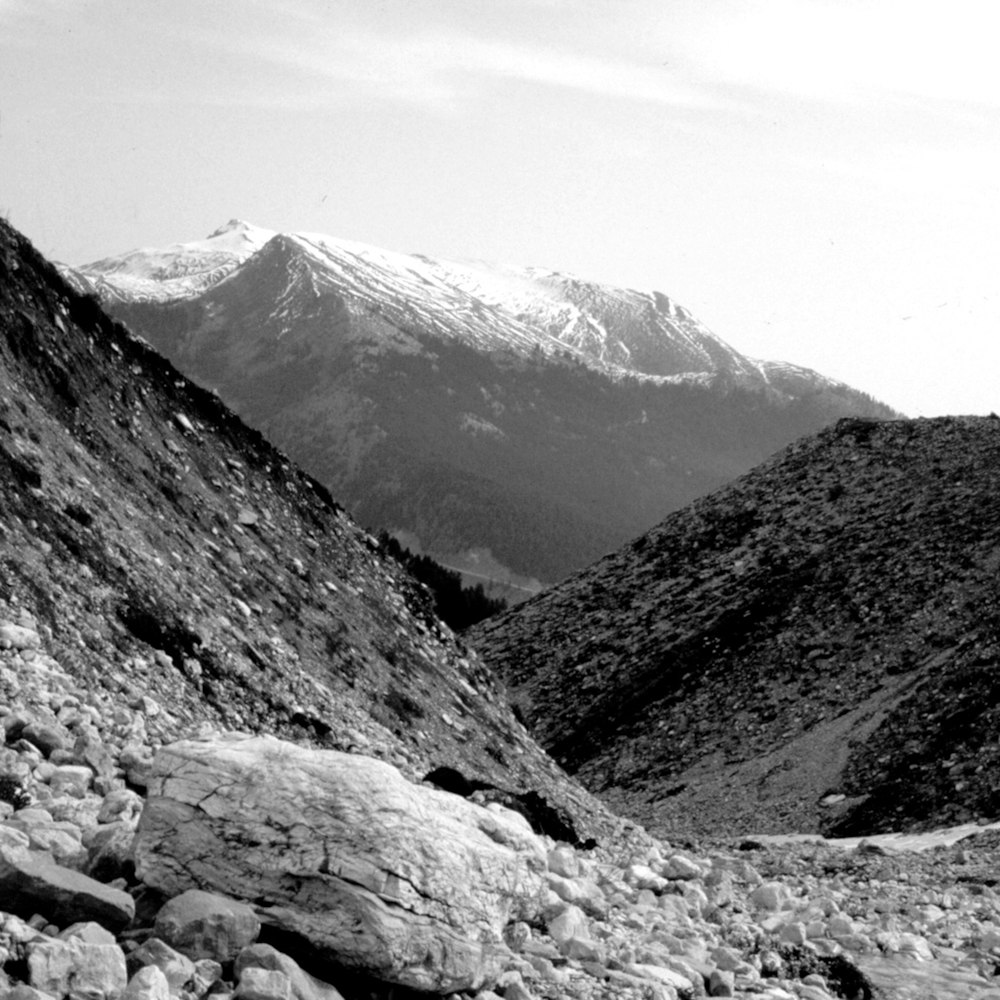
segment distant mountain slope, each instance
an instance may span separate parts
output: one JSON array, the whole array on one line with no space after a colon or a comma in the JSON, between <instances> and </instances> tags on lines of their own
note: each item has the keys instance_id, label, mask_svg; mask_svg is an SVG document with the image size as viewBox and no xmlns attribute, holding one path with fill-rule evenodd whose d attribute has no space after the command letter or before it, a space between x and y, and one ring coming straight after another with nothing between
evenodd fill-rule
<instances>
[{"instance_id":1,"label":"distant mountain slope","mask_svg":"<svg viewBox=\"0 0 1000 1000\"><path fill-rule=\"evenodd\" d=\"M401 254L314 234L274 235L236 221L204 241L161 250L140 251L66 273L77 285L100 295L113 313L263 431L337 494L362 522L394 531L447 564L507 569L536 584L560 579L645 529L671 510L744 471L790 441L848 413L888 417L892 412L852 389L804 369L745 359L663 295L610 288L554 272L443 261Z\"/></svg>"},{"instance_id":2,"label":"distant mountain slope","mask_svg":"<svg viewBox=\"0 0 1000 1000\"><path fill-rule=\"evenodd\" d=\"M1000 424L997 418L943 418L932 420L877 422L849 419L800 442L733 483L671 515L650 532L544 594L471 630L470 640L507 681L531 728L554 756L593 790L656 830L763 832L793 829L855 834L1000 817Z\"/></svg>"},{"instance_id":3,"label":"distant mountain slope","mask_svg":"<svg viewBox=\"0 0 1000 1000\"><path fill-rule=\"evenodd\" d=\"M169 363L69 287L21 236L0 221L0 609L13 617L20 608L38 622L47 648L86 691L104 690L129 701L148 694L163 708L150 715L150 737L160 743L194 732L199 725L246 730L380 756L416 779L437 766L450 766L475 779L516 791L532 790L587 825L612 822L609 815L556 767L514 719L491 672L433 616L429 595L344 513L325 488L302 472L212 395L183 378Z\"/></svg>"}]
</instances>

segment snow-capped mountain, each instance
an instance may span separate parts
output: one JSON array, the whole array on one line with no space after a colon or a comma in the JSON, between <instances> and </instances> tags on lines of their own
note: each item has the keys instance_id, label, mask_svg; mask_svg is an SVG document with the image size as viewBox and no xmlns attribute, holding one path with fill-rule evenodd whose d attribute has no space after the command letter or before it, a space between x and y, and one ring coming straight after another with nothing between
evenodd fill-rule
<instances>
[{"instance_id":1,"label":"snow-capped mountain","mask_svg":"<svg viewBox=\"0 0 1000 1000\"><path fill-rule=\"evenodd\" d=\"M193 296L223 279L277 234L272 231L260 228L238 220L233 220L202 240L174 244L162 249L146 248L93 262L78 270L69 269L70 276L85 275L87 286L108 301L151 301L165 302Z\"/></svg>"},{"instance_id":2,"label":"snow-capped mountain","mask_svg":"<svg viewBox=\"0 0 1000 1000\"><path fill-rule=\"evenodd\" d=\"M888 415L892 412L846 386L800 367L747 359L666 296L588 282L557 271L408 255L314 233L278 234L235 220L203 240L113 257L64 272L198 381L206 384L328 485L367 525L388 528L449 564L492 578L507 567L530 589L559 578L658 521L665 513L746 470L789 441L843 415Z\"/></svg>"},{"instance_id":3,"label":"snow-capped mountain","mask_svg":"<svg viewBox=\"0 0 1000 1000\"><path fill-rule=\"evenodd\" d=\"M665 294L616 288L551 270L404 254L317 233L281 234L234 219L203 240L139 250L68 270L79 281L106 301L168 302L194 298L218 283L273 240L286 245L298 259L288 275L288 287L276 303L275 315L290 324L298 321L293 303L329 292L347 293L357 315L379 314L398 329L417 323L422 331L457 338L481 350L512 349L522 354L567 352L590 366L614 376L626 375L699 382L722 376L744 385L770 385L784 389L791 379L833 385L833 381L799 366L750 359L736 351Z\"/></svg>"}]
</instances>

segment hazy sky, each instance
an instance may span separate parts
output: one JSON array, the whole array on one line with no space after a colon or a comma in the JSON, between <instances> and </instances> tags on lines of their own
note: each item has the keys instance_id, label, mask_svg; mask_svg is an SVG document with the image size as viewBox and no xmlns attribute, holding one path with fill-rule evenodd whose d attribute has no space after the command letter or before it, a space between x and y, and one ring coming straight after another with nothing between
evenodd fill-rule
<instances>
[{"instance_id":1,"label":"hazy sky","mask_svg":"<svg viewBox=\"0 0 1000 1000\"><path fill-rule=\"evenodd\" d=\"M0 210L50 257L77 264L138 247L201 238L234 216L277 230L312 230L399 250L551 267L622 285L665 291L745 354L801 363L849 382L912 415L1000 411L1000 130L999 5L992 0L224 0L0 0Z\"/></svg>"}]
</instances>

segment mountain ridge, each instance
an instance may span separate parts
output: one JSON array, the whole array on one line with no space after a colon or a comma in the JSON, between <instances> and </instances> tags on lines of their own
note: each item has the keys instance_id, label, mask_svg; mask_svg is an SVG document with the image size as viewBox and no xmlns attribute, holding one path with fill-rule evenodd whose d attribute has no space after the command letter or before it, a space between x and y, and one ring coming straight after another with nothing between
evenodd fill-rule
<instances>
[{"instance_id":1,"label":"mountain ridge","mask_svg":"<svg viewBox=\"0 0 1000 1000\"><path fill-rule=\"evenodd\" d=\"M616 807L661 834L695 825L743 832L793 829L850 835L992 818L1000 813L1000 786L995 783L1000 731L995 673L1000 659L1000 500L1000 419L971 417L879 422L849 419L792 445L767 463L668 517L649 532L531 601L472 628L469 639L506 681L524 717L555 758Z\"/></svg>"},{"instance_id":2,"label":"mountain ridge","mask_svg":"<svg viewBox=\"0 0 1000 1000\"><path fill-rule=\"evenodd\" d=\"M158 302L191 298L223 280L273 240L291 241L340 277L354 277L359 261L374 267L383 276L409 276L411 287L391 287L393 297L414 302L421 285L462 295L469 301L459 308L487 315L494 310L503 312L515 336L479 335L481 347L566 350L611 374L670 379L724 369L730 378L769 382L768 370L795 372L835 386L844 384L788 362L763 361L742 356L662 292L619 288L555 270L441 258L384 250L369 244L308 232L281 234L235 218L202 240L172 245L162 250L148 248L74 267L59 265L66 275L87 290L109 297L137 298L132 277L147 278L141 294ZM666 337L649 337L645 349L637 351L620 338L609 342L609 331L598 315L619 313L646 314L648 326ZM678 355L690 365L662 356L662 342L672 339ZM439 330L443 326L430 315L428 329ZM458 305L453 294L446 305Z\"/></svg>"},{"instance_id":3,"label":"mountain ridge","mask_svg":"<svg viewBox=\"0 0 1000 1000\"><path fill-rule=\"evenodd\" d=\"M169 252L181 262L171 270L160 251L147 251L143 274L166 267L165 295L178 291L173 274L193 269L189 291L169 301L133 300L107 290L123 272L107 260L92 274L66 272L79 287L104 294L110 311L281 446L302 466L333 490L362 523L406 535L409 547L448 565L482 566L517 585L548 584L608 552L676 508L744 471L795 438L845 414L892 416L892 411L855 391L802 369L752 362L731 349L665 296L613 289L548 271L459 265L309 234L275 234L253 229L246 241L240 222L214 236L229 256L228 272L220 272L212 238ZM641 358L647 371L622 367L627 357Z\"/></svg>"}]
</instances>

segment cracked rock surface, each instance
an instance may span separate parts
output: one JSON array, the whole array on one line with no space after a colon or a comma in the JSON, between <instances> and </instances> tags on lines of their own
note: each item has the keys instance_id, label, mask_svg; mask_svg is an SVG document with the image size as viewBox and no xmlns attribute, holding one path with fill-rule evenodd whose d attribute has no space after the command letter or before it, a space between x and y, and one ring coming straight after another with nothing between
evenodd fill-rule
<instances>
[{"instance_id":1,"label":"cracked rock surface","mask_svg":"<svg viewBox=\"0 0 1000 1000\"><path fill-rule=\"evenodd\" d=\"M322 959L360 968L389 982L441 993L474 988L495 980L500 970L504 928L513 920L534 920L541 905L546 848L522 817L505 809L486 810L456 795L407 782L394 767L368 757L305 748L271 738L233 735L172 744L157 753L134 848L137 876L169 897L195 887L251 899L265 923L305 939Z\"/></svg>"}]
</instances>

